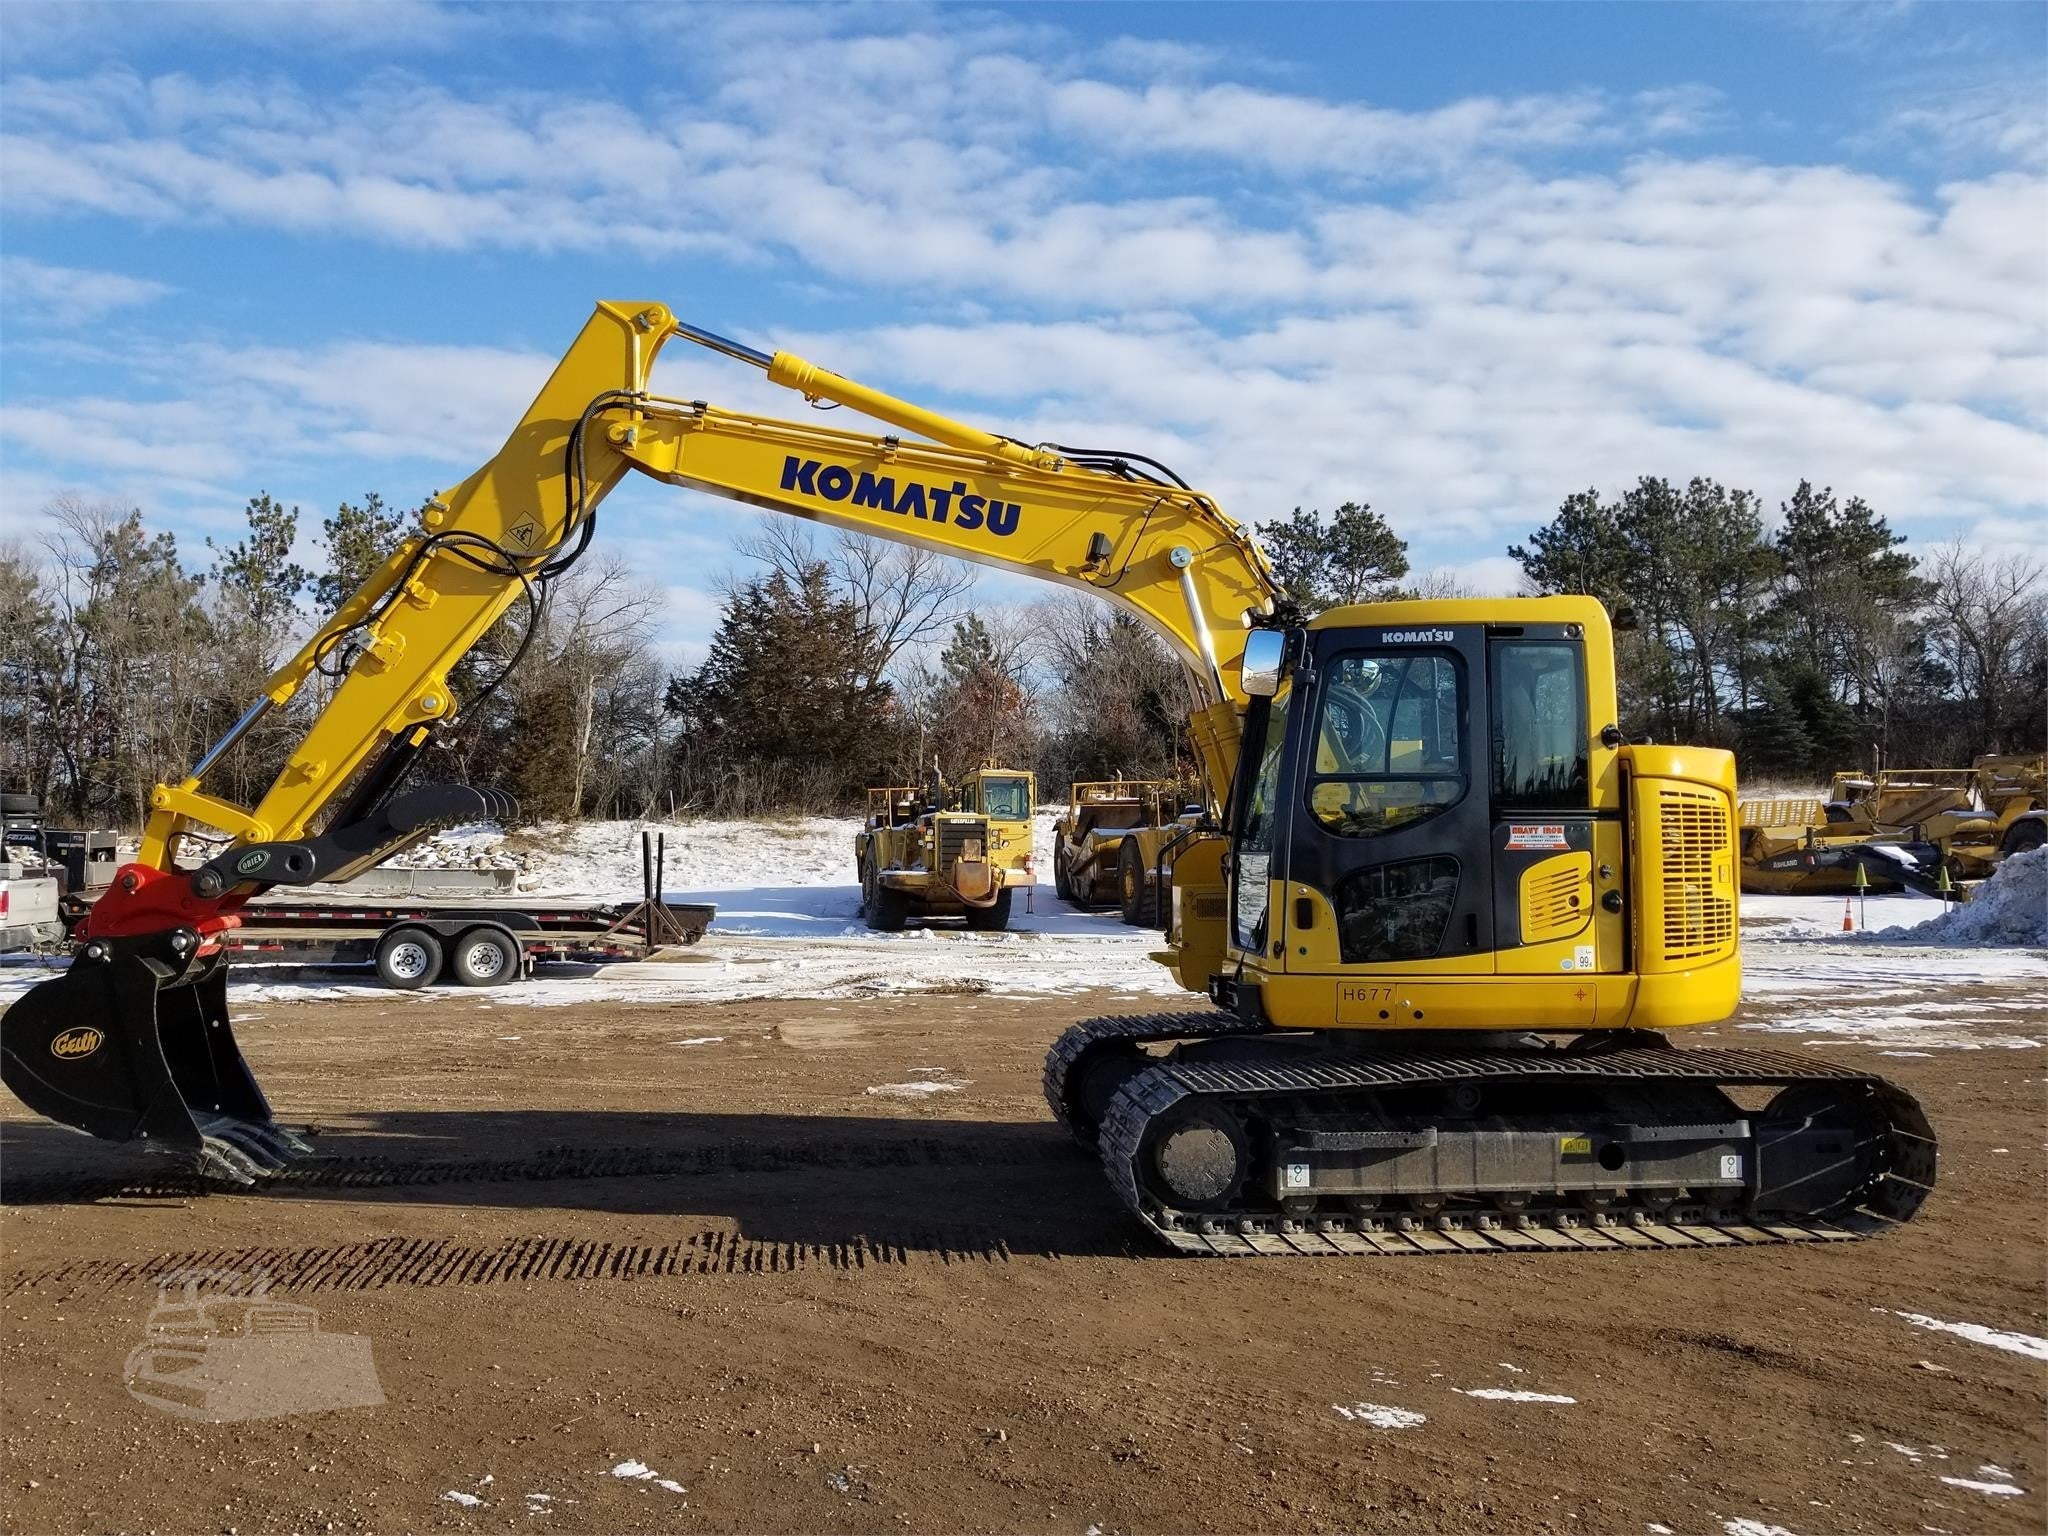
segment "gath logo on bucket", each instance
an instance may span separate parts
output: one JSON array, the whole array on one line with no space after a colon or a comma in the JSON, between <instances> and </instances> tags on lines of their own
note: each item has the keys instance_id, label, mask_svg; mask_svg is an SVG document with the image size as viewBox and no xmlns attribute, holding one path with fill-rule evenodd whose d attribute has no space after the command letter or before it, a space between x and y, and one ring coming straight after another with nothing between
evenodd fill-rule
<instances>
[{"instance_id":1,"label":"gath logo on bucket","mask_svg":"<svg viewBox=\"0 0 2048 1536\"><path fill-rule=\"evenodd\" d=\"M89 1056L98 1050L104 1039L103 1031L90 1027L75 1027L63 1031L53 1038L50 1045L52 1055L61 1059L76 1059Z\"/></svg>"}]
</instances>

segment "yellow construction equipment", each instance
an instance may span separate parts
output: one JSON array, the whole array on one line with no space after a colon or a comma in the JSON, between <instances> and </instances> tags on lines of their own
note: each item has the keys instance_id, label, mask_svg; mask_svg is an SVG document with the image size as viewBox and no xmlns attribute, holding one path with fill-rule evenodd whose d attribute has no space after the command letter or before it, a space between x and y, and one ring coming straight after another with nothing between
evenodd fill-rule
<instances>
[{"instance_id":1,"label":"yellow construction equipment","mask_svg":"<svg viewBox=\"0 0 2048 1536\"><path fill-rule=\"evenodd\" d=\"M1872 775L1837 773L1824 798L1747 800L1740 804L1742 888L1771 894L1838 894L1856 888L1860 870L1869 890L1889 891L1907 887L1929 894L1959 893L1990 875L2003 858L2043 845L2048 832L2048 757L2018 754L1981 756L1967 769L1886 769Z\"/></svg>"},{"instance_id":2,"label":"yellow construction equipment","mask_svg":"<svg viewBox=\"0 0 2048 1536\"><path fill-rule=\"evenodd\" d=\"M1388 1253L1706 1247L1861 1236L1912 1216L1936 1175L1932 1130L1908 1094L1856 1068L1781 1053L1670 1049L1661 1032L1724 1020L1739 1001L1734 768L1727 752L1628 743L1616 726L1611 625L1592 598L1408 601L1296 613L1250 534L1162 465L1133 452L1026 443L970 427L780 353L768 354L683 323L659 303L602 304L494 459L428 504L421 529L273 676L242 722L180 782L159 787L140 853L87 918L70 972L31 991L0 1022L0 1071L29 1107L75 1128L186 1153L220 1176L257 1179L305 1150L275 1122L232 1039L219 948L243 901L270 886L345 877L442 819L477 815L488 796L457 785L403 790L404 770L461 709L450 671L512 603L537 597L590 544L603 495L630 473L1057 581L1133 611L1165 639L1187 671L1191 738L1206 778L1204 824L1173 856L1166 964L1204 1008L1079 1023L1052 1048L1043 1073L1050 1108L1101 1161L1115 1194L1161 1241L1187 1254ZM817 403L849 406L893 430L860 434L649 393L654 355L675 338L738 358ZM322 671L335 682L268 792L248 807L207 792L207 772L248 726ZM233 838L193 869L174 856L198 824Z\"/></svg>"},{"instance_id":3,"label":"yellow construction equipment","mask_svg":"<svg viewBox=\"0 0 2048 1536\"><path fill-rule=\"evenodd\" d=\"M998 930L1008 927L1015 890L1033 884L1032 817L1034 781L1028 771L990 767L971 773L959 793L957 806L943 810L944 790L899 786L869 789L864 822L855 839L855 860L862 896L862 914L870 929L896 932L912 920L959 916L971 930Z\"/></svg>"},{"instance_id":4,"label":"yellow construction equipment","mask_svg":"<svg viewBox=\"0 0 2048 1536\"><path fill-rule=\"evenodd\" d=\"M1200 831L1201 807L1188 808L1179 787L1167 781L1119 780L1077 782L1071 785L1067 810L1055 823L1055 886L1060 898L1084 907L1117 906L1127 925L1159 928L1168 904L1161 897L1171 893L1168 864L1181 845Z\"/></svg>"}]
</instances>

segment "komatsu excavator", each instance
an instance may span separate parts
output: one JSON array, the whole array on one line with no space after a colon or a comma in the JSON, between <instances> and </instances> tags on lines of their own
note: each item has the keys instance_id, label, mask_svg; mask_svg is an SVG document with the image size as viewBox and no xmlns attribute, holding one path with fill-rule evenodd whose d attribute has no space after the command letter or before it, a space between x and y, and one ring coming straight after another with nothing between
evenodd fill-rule
<instances>
[{"instance_id":1,"label":"komatsu excavator","mask_svg":"<svg viewBox=\"0 0 2048 1536\"><path fill-rule=\"evenodd\" d=\"M425 506L421 527L310 639L186 779L157 788L140 851L82 923L71 968L25 995L0 1022L4 1080L29 1107L71 1127L184 1155L214 1178L256 1182L308 1151L272 1114L235 1042L226 1007L221 943L245 901L270 887L346 878L442 823L506 810L488 790L402 783L430 740L462 717L453 667L515 602L536 603L591 542L601 500L629 473L1089 590L1141 617L1169 643L1189 675L1191 736L1208 779L1208 817L1168 851L1172 909L1163 961L1204 1007L1076 1024L1050 1051L1043 1078L1051 1110L1103 1164L1116 1195L1167 1246L1196 1254L1374 1254L1592 1248L1689 1248L1857 1237L1911 1218L1935 1181L1934 1133L1912 1097L1864 1071L1775 1052L1670 1048L1666 1032L1726 1019L1739 1001L1734 773L1727 752L1628 743L1617 729L1611 625L1592 598L1405 601L1296 613L1251 535L1162 465L1137 453L1023 442L967 426L778 352L771 355L686 324L659 303L602 303L494 459ZM745 362L821 407L846 406L894 430L867 435L651 394L655 355L677 338ZM319 672L333 689L262 799L245 807L207 792L207 773L260 716L287 703ZM178 854L199 825L233 839L198 863Z\"/></svg>"}]
</instances>

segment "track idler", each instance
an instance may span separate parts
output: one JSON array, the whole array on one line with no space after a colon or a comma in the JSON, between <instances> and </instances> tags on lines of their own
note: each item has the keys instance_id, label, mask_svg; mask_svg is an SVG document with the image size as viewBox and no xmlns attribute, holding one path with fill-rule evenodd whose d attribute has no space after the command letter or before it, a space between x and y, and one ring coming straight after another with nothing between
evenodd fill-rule
<instances>
[{"instance_id":1,"label":"track idler","mask_svg":"<svg viewBox=\"0 0 2048 1536\"><path fill-rule=\"evenodd\" d=\"M276 1124L232 1034L225 998L225 957L217 952L202 956L198 934L183 929L145 936L94 939L81 947L65 974L37 985L0 1016L0 1077L26 1106L52 1120L104 1140L143 1142L148 1149L189 1160L204 1176L247 1185L312 1150L302 1139Z\"/></svg>"}]
</instances>

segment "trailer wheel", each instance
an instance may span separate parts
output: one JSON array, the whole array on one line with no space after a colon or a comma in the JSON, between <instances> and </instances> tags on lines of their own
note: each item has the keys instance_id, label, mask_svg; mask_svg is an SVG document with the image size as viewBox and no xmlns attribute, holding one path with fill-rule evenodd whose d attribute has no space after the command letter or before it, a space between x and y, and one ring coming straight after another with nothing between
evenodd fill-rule
<instances>
[{"instance_id":1,"label":"trailer wheel","mask_svg":"<svg viewBox=\"0 0 2048 1536\"><path fill-rule=\"evenodd\" d=\"M1157 903L1155 893L1146 885L1142 854L1136 837L1128 837L1123 841L1119 863L1119 891L1122 920L1128 925L1147 928L1156 926Z\"/></svg>"},{"instance_id":2,"label":"trailer wheel","mask_svg":"<svg viewBox=\"0 0 2048 1536\"><path fill-rule=\"evenodd\" d=\"M477 927L464 932L455 942L450 961L452 972L462 985L476 987L498 985L517 979L521 969L521 952L519 944L502 930L490 927Z\"/></svg>"},{"instance_id":3,"label":"trailer wheel","mask_svg":"<svg viewBox=\"0 0 2048 1536\"><path fill-rule=\"evenodd\" d=\"M440 974L443 962L442 946L434 934L423 928L405 926L392 929L381 938L375 953L375 965L379 978L387 987L403 990L414 990L430 985Z\"/></svg>"},{"instance_id":4,"label":"trailer wheel","mask_svg":"<svg viewBox=\"0 0 2048 1536\"><path fill-rule=\"evenodd\" d=\"M987 908L964 907L964 915L967 928L979 931L999 931L1007 928L1013 903L1014 888L1004 888L998 894L994 903Z\"/></svg>"}]
</instances>

